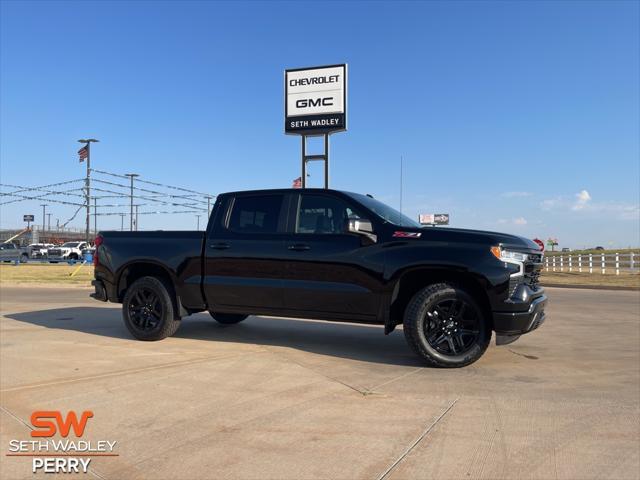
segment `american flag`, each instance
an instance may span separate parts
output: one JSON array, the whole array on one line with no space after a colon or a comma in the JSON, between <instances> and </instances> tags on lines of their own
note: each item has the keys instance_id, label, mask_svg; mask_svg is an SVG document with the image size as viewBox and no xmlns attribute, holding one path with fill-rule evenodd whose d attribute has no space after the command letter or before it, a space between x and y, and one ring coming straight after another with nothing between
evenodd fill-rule
<instances>
[{"instance_id":1,"label":"american flag","mask_svg":"<svg viewBox=\"0 0 640 480\"><path fill-rule=\"evenodd\" d=\"M79 160L81 163L86 159L88 158L88 148L89 147L85 146L78 150Z\"/></svg>"},{"instance_id":2,"label":"american flag","mask_svg":"<svg viewBox=\"0 0 640 480\"><path fill-rule=\"evenodd\" d=\"M292 188L302 188L302 179L303 178L299 177L295 179L294 179L292 183Z\"/></svg>"}]
</instances>

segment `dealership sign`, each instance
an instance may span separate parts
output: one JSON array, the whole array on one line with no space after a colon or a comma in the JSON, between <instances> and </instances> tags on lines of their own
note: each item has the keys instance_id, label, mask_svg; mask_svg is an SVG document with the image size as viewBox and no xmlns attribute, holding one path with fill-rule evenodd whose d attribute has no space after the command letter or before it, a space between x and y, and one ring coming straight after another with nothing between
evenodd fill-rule
<instances>
[{"instance_id":1,"label":"dealership sign","mask_svg":"<svg viewBox=\"0 0 640 480\"><path fill-rule=\"evenodd\" d=\"M346 64L285 70L285 133L306 135L321 134L346 130L346 108L347 68Z\"/></svg>"},{"instance_id":2,"label":"dealership sign","mask_svg":"<svg viewBox=\"0 0 640 480\"><path fill-rule=\"evenodd\" d=\"M419 223L423 225L449 225L449 214L419 214Z\"/></svg>"},{"instance_id":3,"label":"dealership sign","mask_svg":"<svg viewBox=\"0 0 640 480\"><path fill-rule=\"evenodd\" d=\"M23 221L26 222L33 222L34 220L34 215L30 215L26 214L27 215L23 215Z\"/></svg>"}]
</instances>

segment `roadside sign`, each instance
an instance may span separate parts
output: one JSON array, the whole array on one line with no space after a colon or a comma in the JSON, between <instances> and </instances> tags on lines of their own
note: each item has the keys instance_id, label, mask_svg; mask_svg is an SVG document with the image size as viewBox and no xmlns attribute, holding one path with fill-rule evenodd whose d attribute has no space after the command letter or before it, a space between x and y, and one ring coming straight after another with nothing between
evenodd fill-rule
<instances>
[{"instance_id":1,"label":"roadside sign","mask_svg":"<svg viewBox=\"0 0 640 480\"><path fill-rule=\"evenodd\" d=\"M419 214L419 223L423 225L449 225L450 216L449 214L445 214L439 213L441 214Z\"/></svg>"},{"instance_id":2,"label":"roadside sign","mask_svg":"<svg viewBox=\"0 0 640 480\"><path fill-rule=\"evenodd\" d=\"M34 215L30 214L32 215L25 214L24 216L23 214L23 221L26 222L33 222L34 220Z\"/></svg>"},{"instance_id":3,"label":"roadside sign","mask_svg":"<svg viewBox=\"0 0 640 480\"><path fill-rule=\"evenodd\" d=\"M434 216L435 224L440 225L448 225L449 223L449 214L447 213L442 213L440 214L435 214Z\"/></svg>"},{"instance_id":4,"label":"roadside sign","mask_svg":"<svg viewBox=\"0 0 640 480\"><path fill-rule=\"evenodd\" d=\"M433 214L420 214L419 217L419 223L423 225L431 225L435 223L435 215Z\"/></svg>"},{"instance_id":5,"label":"roadside sign","mask_svg":"<svg viewBox=\"0 0 640 480\"><path fill-rule=\"evenodd\" d=\"M306 135L321 134L346 130L346 110L347 68L346 64L335 65L285 70L285 133Z\"/></svg>"}]
</instances>

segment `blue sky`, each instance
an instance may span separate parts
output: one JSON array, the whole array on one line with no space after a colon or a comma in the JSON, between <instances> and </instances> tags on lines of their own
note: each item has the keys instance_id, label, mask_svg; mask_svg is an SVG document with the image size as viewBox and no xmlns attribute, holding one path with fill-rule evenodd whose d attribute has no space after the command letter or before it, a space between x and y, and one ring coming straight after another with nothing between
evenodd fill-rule
<instances>
[{"instance_id":1,"label":"blue sky","mask_svg":"<svg viewBox=\"0 0 640 480\"><path fill-rule=\"evenodd\" d=\"M345 62L349 64L349 131L331 136L331 187L369 193L397 207L399 203L399 157L404 156L404 213L450 212L453 226L500 230L539 238L558 237L562 246L640 246L640 188L639 3L630 1L584 2L322 2L31 2L1 3L0 146L2 183L35 186L83 177L84 165L78 163L76 139L89 136L101 139L91 152L94 168L120 173L135 171L148 180L215 193L239 189L286 187L300 174L299 138L283 134L283 69ZM34 213L41 222L40 200L0 206L1 227L19 227L24 213ZM140 228L196 228L194 215L141 216ZM76 208L51 204L52 217L66 222ZM120 228L120 217L99 217L99 228ZM321 164L312 164L310 184L321 186ZM81 214L70 225L83 225Z\"/></svg>"}]
</instances>

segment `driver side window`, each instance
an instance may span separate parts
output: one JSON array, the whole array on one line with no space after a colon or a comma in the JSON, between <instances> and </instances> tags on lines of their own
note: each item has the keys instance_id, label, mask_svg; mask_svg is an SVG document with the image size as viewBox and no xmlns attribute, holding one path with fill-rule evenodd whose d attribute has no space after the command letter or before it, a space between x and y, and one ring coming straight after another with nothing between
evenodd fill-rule
<instances>
[{"instance_id":1,"label":"driver side window","mask_svg":"<svg viewBox=\"0 0 640 480\"><path fill-rule=\"evenodd\" d=\"M297 216L296 227L296 233L311 234L345 234L348 229L348 221L351 219L361 219L362 217L349 207L346 203L339 199L322 195L304 195L303 193Z\"/></svg>"}]
</instances>

